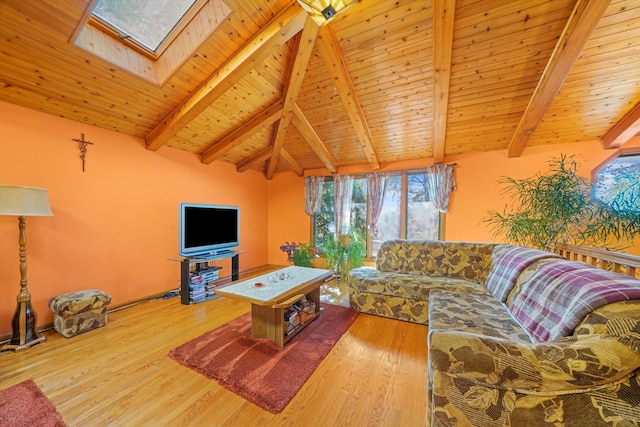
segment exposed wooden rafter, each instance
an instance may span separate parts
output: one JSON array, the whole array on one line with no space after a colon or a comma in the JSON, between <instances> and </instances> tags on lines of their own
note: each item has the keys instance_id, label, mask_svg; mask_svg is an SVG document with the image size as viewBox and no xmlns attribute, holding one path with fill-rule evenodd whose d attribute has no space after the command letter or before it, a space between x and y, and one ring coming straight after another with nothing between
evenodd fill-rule
<instances>
[{"instance_id":1,"label":"exposed wooden rafter","mask_svg":"<svg viewBox=\"0 0 640 427\"><path fill-rule=\"evenodd\" d=\"M271 158L269 162L266 174L267 179L271 179L276 169L282 147L293 113L294 106L299 93L306 70L318 33L318 25L308 16L304 27L299 37L297 38L294 50L294 59L290 63L290 69L287 78L287 82L285 86L283 100L284 108L283 113L276 129L276 133L274 138L273 151Z\"/></svg>"},{"instance_id":2,"label":"exposed wooden rafter","mask_svg":"<svg viewBox=\"0 0 640 427\"><path fill-rule=\"evenodd\" d=\"M349 75L341 52L336 40L333 32L329 26L325 26L320 31L317 41L317 46L324 61L335 84L337 91L341 98L356 133L362 145L368 161L376 171L380 167L379 161L374 147L373 138L360 103L359 103L354 86Z\"/></svg>"},{"instance_id":3,"label":"exposed wooden rafter","mask_svg":"<svg viewBox=\"0 0 640 427\"><path fill-rule=\"evenodd\" d=\"M294 115L292 120L294 125L305 139L311 148L329 171L332 173L337 173L337 165L336 161L325 145L310 124L297 104L294 107Z\"/></svg>"},{"instance_id":4,"label":"exposed wooden rafter","mask_svg":"<svg viewBox=\"0 0 640 427\"><path fill-rule=\"evenodd\" d=\"M281 117L283 109L283 104L279 101L256 115L246 122L202 153L201 158L202 163L209 164L216 160L235 147L260 130L272 124Z\"/></svg>"},{"instance_id":5,"label":"exposed wooden rafter","mask_svg":"<svg viewBox=\"0 0 640 427\"><path fill-rule=\"evenodd\" d=\"M571 15L558 41L516 130L508 146L508 157L517 157L521 155L529 140L542 120L583 49L585 45L609 4L610 0L577 0Z\"/></svg>"},{"instance_id":6,"label":"exposed wooden rafter","mask_svg":"<svg viewBox=\"0 0 640 427\"><path fill-rule=\"evenodd\" d=\"M434 92L433 105L433 155L435 163L440 163L444 161L449 92L450 84L451 65L455 8L456 0L435 0L433 4L433 32L434 36L433 45L433 88Z\"/></svg>"},{"instance_id":7,"label":"exposed wooden rafter","mask_svg":"<svg viewBox=\"0 0 640 427\"><path fill-rule=\"evenodd\" d=\"M620 147L636 135L640 133L640 103L638 103L619 121L603 136L602 140L605 148L607 149Z\"/></svg>"},{"instance_id":8,"label":"exposed wooden rafter","mask_svg":"<svg viewBox=\"0 0 640 427\"><path fill-rule=\"evenodd\" d=\"M150 150L157 150L220 97L258 64L271 55L274 48L285 43L303 28L308 16L297 4L293 3L278 15L261 31L247 43L214 74L207 79L198 89L167 116L160 123L146 138L146 148Z\"/></svg>"},{"instance_id":9,"label":"exposed wooden rafter","mask_svg":"<svg viewBox=\"0 0 640 427\"><path fill-rule=\"evenodd\" d=\"M250 169L254 166L267 159L271 156L272 151L272 147L268 146L248 157L243 160L237 164L237 172L244 172Z\"/></svg>"},{"instance_id":10,"label":"exposed wooden rafter","mask_svg":"<svg viewBox=\"0 0 640 427\"><path fill-rule=\"evenodd\" d=\"M294 170L297 175L299 176L303 176L304 174L304 170L300 164L296 162L294 158L283 148L284 149L281 149L280 155L284 161L288 163Z\"/></svg>"}]
</instances>

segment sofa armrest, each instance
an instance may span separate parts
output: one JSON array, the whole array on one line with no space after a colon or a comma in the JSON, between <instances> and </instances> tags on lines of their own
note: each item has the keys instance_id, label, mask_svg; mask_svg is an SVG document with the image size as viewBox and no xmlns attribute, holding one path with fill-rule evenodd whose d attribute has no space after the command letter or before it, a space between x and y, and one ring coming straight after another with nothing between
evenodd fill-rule
<instances>
[{"instance_id":1,"label":"sofa armrest","mask_svg":"<svg viewBox=\"0 0 640 427\"><path fill-rule=\"evenodd\" d=\"M430 383L433 379L435 372L479 386L509 390L525 394L553 395L597 389L624 380L640 368L640 340L629 336L619 337L604 335L592 335L572 336L546 343L519 343L497 338L456 331L432 330L429 334L429 361Z\"/></svg>"}]
</instances>

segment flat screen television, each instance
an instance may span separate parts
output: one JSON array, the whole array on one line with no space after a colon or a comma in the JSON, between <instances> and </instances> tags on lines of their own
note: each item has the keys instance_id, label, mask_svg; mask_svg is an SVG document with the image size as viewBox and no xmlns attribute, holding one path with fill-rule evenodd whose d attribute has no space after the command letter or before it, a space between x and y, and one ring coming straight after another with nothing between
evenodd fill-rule
<instances>
[{"instance_id":1,"label":"flat screen television","mask_svg":"<svg viewBox=\"0 0 640 427\"><path fill-rule=\"evenodd\" d=\"M240 210L238 206L229 206L187 203L179 203L179 252L181 256L198 256L213 255L233 249L239 245L240 233Z\"/></svg>"}]
</instances>

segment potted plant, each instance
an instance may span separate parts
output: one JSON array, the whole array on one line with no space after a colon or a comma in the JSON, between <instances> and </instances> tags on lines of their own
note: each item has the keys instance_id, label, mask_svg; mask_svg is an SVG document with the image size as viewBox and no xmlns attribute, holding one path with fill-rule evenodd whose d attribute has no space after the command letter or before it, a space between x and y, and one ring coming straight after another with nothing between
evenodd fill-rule
<instances>
[{"instance_id":1,"label":"potted plant","mask_svg":"<svg viewBox=\"0 0 640 427\"><path fill-rule=\"evenodd\" d=\"M279 247L281 251L286 253L287 255L287 261L289 262L293 262L293 260L294 254L299 245L298 243L294 242L289 243L287 240L284 244Z\"/></svg>"},{"instance_id":2,"label":"potted plant","mask_svg":"<svg viewBox=\"0 0 640 427\"><path fill-rule=\"evenodd\" d=\"M308 267L312 267L312 260L316 255L316 250L315 246L310 243L300 243L294 251L293 256L293 263L297 266Z\"/></svg>"},{"instance_id":3,"label":"potted plant","mask_svg":"<svg viewBox=\"0 0 640 427\"><path fill-rule=\"evenodd\" d=\"M341 235L339 239L331 238L327 239L322 247L322 251L327 268L333 270L339 278L346 272L354 268L362 266L365 256L363 240L356 233L352 232L347 235Z\"/></svg>"},{"instance_id":4,"label":"potted plant","mask_svg":"<svg viewBox=\"0 0 640 427\"><path fill-rule=\"evenodd\" d=\"M503 212L490 211L484 220L494 231L494 236L503 236L512 243L554 252L557 244L562 242L600 247L607 247L613 237L614 241L626 240L630 242L640 234L640 215L633 211L615 209L594 197L589 183L577 175L578 163L571 157L562 156L549 162L549 169L547 173L524 179L504 178L499 182L504 188L502 193L510 198L510 203L506 205Z\"/></svg>"}]
</instances>

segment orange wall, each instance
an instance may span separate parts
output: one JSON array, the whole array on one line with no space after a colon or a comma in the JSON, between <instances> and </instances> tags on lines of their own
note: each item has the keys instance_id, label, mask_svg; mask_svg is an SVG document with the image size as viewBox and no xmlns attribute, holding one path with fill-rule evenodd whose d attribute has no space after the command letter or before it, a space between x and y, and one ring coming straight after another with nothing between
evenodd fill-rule
<instances>
[{"instance_id":1,"label":"orange wall","mask_svg":"<svg viewBox=\"0 0 640 427\"><path fill-rule=\"evenodd\" d=\"M600 141L548 145L527 148L522 156L517 158L507 158L506 150L491 152L476 153L447 157L447 163L457 163L456 169L457 191L453 192L450 203L449 212L446 217L445 241L495 241L490 229L482 222L489 210L503 211L506 201L499 194L500 188L495 184L504 176L509 176L517 179L530 177L539 172L544 173L547 169L549 161L561 154L573 155L580 164L578 172L586 178L590 179L591 170L610 157L616 150L604 150ZM305 242L310 240L311 225L308 217L304 212L304 196L303 179L291 174L281 174L270 183L269 202L269 262L282 263L286 258L278 249L279 244L292 240ZM431 165L431 159L420 162L400 162L384 165L381 170L389 171L424 167ZM640 238L636 238L634 246L624 251L640 256ZM365 173L370 171L360 168L341 169L339 173ZM625 148L640 147L640 136L625 144Z\"/></svg>"},{"instance_id":2,"label":"orange wall","mask_svg":"<svg viewBox=\"0 0 640 427\"><path fill-rule=\"evenodd\" d=\"M588 180L591 180L591 171L615 152L615 150L603 150L601 141L584 141L586 142L528 147L520 158L507 158L506 151L499 151L457 156L446 159L459 164L456 168L457 190L452 195L450 209L446 219L446 240L494 241L491 231L482 221L489 210L502 211L507 201L498 193L502 188L496 184L502 177L507 176L517 179L532 177L537 173L545 173L552 158L557 158L559 154L574 155L579 164L578 173ZM640 255L640 238L636 238L634 246L624 252ZM640 147L640 136L625 144L625 148Z\"/></svg>"},{"instance_id":3,"label":"orange wall","mask_svg":"<svg viewBox=\"0 0 640 427\"><path fill-rule=\"evenodd\" d=\"M240 205L241 209L241 247L250 251L241 256L241 269L248 269L268 263L286 265L286 256L278 248L286 241L307 242L310 238L310 219L304 212L304 180L291 173L278 174L269 182L259 172L236 173L235 166L220 162L203 166L195 155L167 148L154 152L147 151L139 139L0 102L0 184L47 187L54 217L32 217L27 219L28 280L39 324L51 323L52 315L46 304L50 298L60 293L89 288L99 288L111 293L116 305L179 287L178 263L166 260L177 255L177 206L179 201ZM591 169L611 155L612 150L603 150L599 141L527 148L521 158L508 159L505 151L448 157L446 162L456 162L458 190L453 193L446 223L445 240L494 241L490 231L481 221L489 209L502 210L505 202L499 195L496 183L503 175L524 179L546 169L548 160L560 153L575 154L582 165L580 171L588 178ZM0 216L0 335L8 333L19 287L17 218ZM95 144L88 147L86 172L82 173L78 145L71 140L82 134ZM412 169L431 165L431 160L384 164L382 170ZM639 136L624 147L640 147ZM368 172L358 168L348 168L340 173ZM628 252L640 255L640 241Z\"/></svg>"},{"instance_id":4,"label":"orange wall","mask_svg":"<svg viewBox=\"0 0 640 427\"><path fill-rule=\"evenodd\" d=\"M310 242L311 218L304 212L304 179L292 173L275 174L273 179L269 183L269 239L268 257L271 264L287 265L287 255L278 249L286 242Z\"/></svg>"},{"instance_id":5,"label":"orange wall","mask_svg":"<svg viewBox=\"0 0 640 427\"><path fill-rule=\"evenodd\" d=\"M263 174L255 172L237 173L234 166L223 162L203 166L195 155L168 148L153 152L146 150L139 139L5 103L0 102L0 184L33 186L47 188L54 217L31 217L27 219L28 285L40 325L52 322L52 315L47 305L49 298L61 293L96 287L110 293L114 304L121 304L179 287L179 263L166 260L178 255L178 202L188 202L239 205L241 209L241 247L250 251L240 257L241 270L267 264L267 215L268 183ZM18 219L0 215L0 335L9 333L19 287ZM72 138L80 138L82 132L94 145L88 145L85 173L81 169L80 150ZM227 261L223 266L228 273L229 265Z\"/></svg>"}]
</instances>

